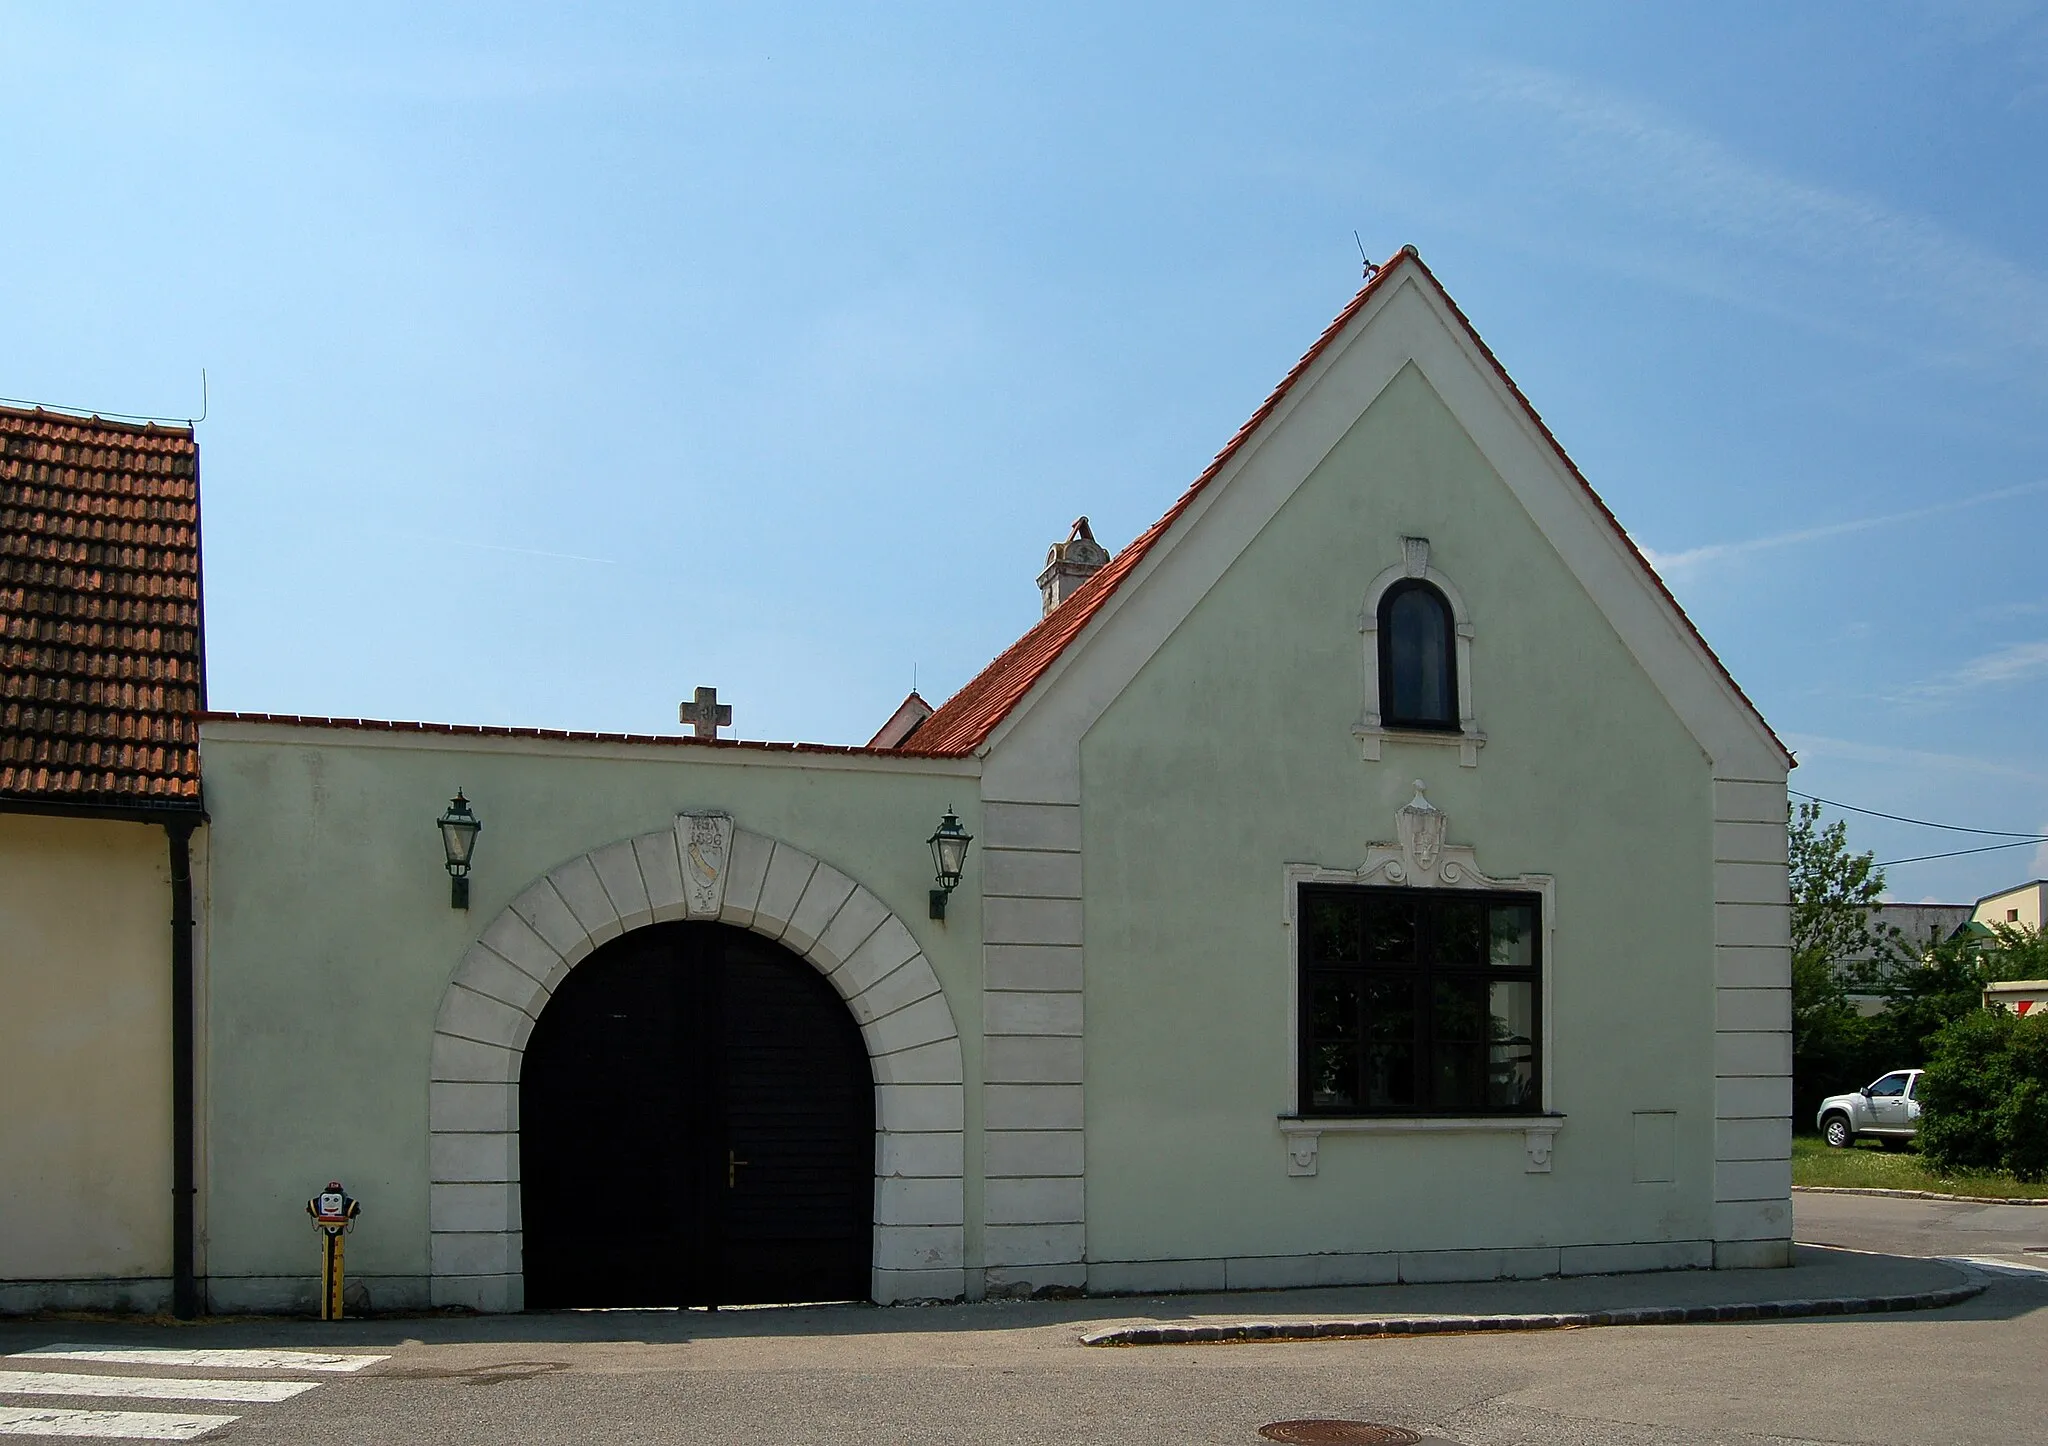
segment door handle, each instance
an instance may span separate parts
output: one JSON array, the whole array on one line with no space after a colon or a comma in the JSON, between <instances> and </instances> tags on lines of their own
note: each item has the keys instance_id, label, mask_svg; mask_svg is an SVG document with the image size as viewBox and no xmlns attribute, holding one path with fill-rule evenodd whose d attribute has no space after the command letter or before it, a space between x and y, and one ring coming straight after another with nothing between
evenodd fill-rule
<instances>
[{"instance_id":1,"label":"door handle","mask_svg":"<svg viewBox=\"0 0 2048 1446\"><path fill-rule=\"evenodd\" d=\"M750 1164L751 1162L737 1158L736 1151L728 1150L728 1190L736 1188L737 1169Z\"/></svg>"}]
</instances>

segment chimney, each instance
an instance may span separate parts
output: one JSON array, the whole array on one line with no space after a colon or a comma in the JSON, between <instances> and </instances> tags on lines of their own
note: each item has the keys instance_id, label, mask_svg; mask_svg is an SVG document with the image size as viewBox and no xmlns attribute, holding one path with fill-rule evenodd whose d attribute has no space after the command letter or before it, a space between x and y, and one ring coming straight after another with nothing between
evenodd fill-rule
<instances>
[{"instance_id":1,"label":"chimney","mask_svg":"<svg viewBox=\"0 0 2048 1446\"><path fill-rule=\"evenodd\" d=\"M1110 555L1093 537L1088 518L1084 516L1074 521L1067 540L1055 544L1049 549L1046 566L1037 579L1043 599L1043 615L1048 615L1087 580L1110 560Z\"/></svg>"}]
</instances>

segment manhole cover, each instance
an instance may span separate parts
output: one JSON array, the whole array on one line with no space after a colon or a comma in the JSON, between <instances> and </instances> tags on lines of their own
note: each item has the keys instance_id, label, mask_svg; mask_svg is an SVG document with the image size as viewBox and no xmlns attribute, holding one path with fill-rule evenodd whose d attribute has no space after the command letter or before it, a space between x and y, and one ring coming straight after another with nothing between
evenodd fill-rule
<instances>
[{"instance_id":1,"label":"manhole cover","mask_svg":"<svg viewBox=\"0 0 2048 1446\"><path fill-rule=\"evenodd\" d=\"M1413 1446L1422 1439L1417 1433L1400 1427L1359 1421L1316 1419L1305 1419L1272 1423L1259 1428L1259 1435L1275 1442L1300 1443L1304 1446Z\"/></svg>"}]
</instances>

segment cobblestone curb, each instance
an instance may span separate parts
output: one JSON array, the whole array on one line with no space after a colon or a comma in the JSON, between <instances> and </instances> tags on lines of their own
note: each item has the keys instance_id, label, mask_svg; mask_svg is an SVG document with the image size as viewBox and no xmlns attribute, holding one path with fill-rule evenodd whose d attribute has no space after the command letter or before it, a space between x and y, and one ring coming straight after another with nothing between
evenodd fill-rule
<instances>
[{"instance_id":1,"label":"cobblestone curb","mask_svg":"<svg viewBox=\"0 0 2048 1446\"><path fill-rule=\"evenodd\" d=\"M1526 1331L1632 1325L1657 1325L1794 1318L1939 1309L1973 1298L1985 1289L1980 1282L1913 1294L1788 1300L1758 1303L1634 1308L1559 1314L1453 1315L1277 1322L1242 1322L1208 1325L1124 1325L1088 1332L1079 1338L1084 1346L1118 1346L1282 1340L1313 1340L1434 1334Z\"/></svg>"},{"instance_id":2,"label":"cobblestone curb","mask_svg":"<svg viewBox=\"0 0 2048 1446\"><path fill-rule=\"evenodd\" d=\"M1950 1194L1938 1192L1870 1187L1795 1186L1791 1187L1795 1193L1829 1194L1918 1199L1948 1202L2024 1206L2048 1206L2048 1197L1991 1197Z\"/></svg>"}]
</instances>

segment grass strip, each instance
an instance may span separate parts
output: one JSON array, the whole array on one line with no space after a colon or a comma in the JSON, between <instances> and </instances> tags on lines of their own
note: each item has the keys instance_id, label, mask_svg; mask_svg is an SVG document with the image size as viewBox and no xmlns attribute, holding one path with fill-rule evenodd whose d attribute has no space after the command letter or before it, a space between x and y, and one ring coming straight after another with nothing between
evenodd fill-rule
<instances>
[{"instance_id":1,"label":"grass strip","mask_svg":"<svg viewBox=\"0 0 2048 1446\"><path fill-rule=\"evenodd\" d=\"M2048 1183L2025 1184L2002 1172L1938 1172L1911 1148L1890 1152L1871 1142L1860 1142L1846 1149L1832 1149L1816 1136L1795 1136L1792 1146L1792 1183L1799 1186L1894 1189L2005 1199L2048 1199Z\"/></svg>"}]
</instances>

